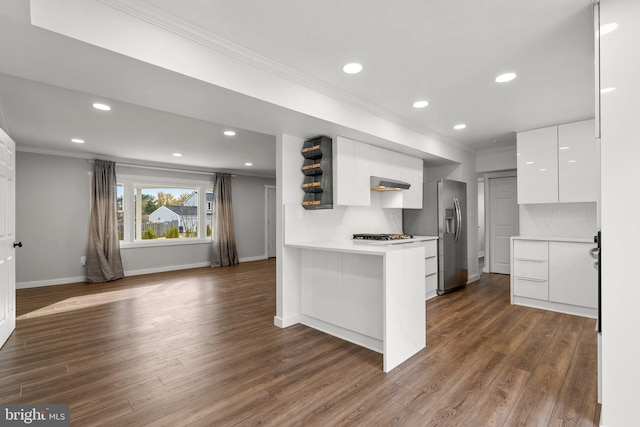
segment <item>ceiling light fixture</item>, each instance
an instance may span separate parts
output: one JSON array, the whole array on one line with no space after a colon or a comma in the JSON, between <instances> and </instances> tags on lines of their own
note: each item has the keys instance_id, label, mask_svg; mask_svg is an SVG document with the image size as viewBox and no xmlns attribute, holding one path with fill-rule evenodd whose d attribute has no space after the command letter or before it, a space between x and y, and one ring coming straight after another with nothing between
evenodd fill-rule
<instances>
[{"instance_id":1,"label":"ceiling light fixture","mask_svg":"<svg viewBox=\"0 0 640 427\"><path fill-rule=\"evenodd\" d=\"M456 130L461 130L466 128L466 124L458 124L453 127Z\"/></svg>"},{"instance_id":2,"label":"ceiling light fixture","mask_svg":"<svg viewBox=\"0 0 640 427\"><path fill-rule=\"evenodd\" d=\"M78 144L83 144L86 142L82 139L76 138L72 138L74 139L71 139L71 142Z\"/></svg>"},{"instance_id":3,"label":"ceiling light fixture","mask_svg":"<svg viewBox=\"0 0 640 427\"><path fill-rule=\"evenodd\" d=\"M182 157L182 154L180 153L176 153L178 152L174 153L173 152L172 156L177 157Z\"/></svg>"},{"instance_id":4,"label":"ceiling light fixture","mask_svg":"<svg viewBox=\"0 0 640 427\"><path fill-rule=\"evenodd\" d=\"M607 23L609 24L602 25L596 35L598 37L602 35L605 35L612 32L617 29L618 25L617 23Z\"/></svg>"},{"instance_id":5,"label":"ceiling light fixture","mask_svg":"<svg viewBox=\"0 0 640 427\"><path fill-rule=\"evenodd\" d=\"M525 162L526 165L530 165L536 163L533 161L529 161Z\"/></svg>"},{"instance_id":6,"label":"ceiling light fixture","mask_svg":"<svg viewBox=\"0 0 640 427\"><path fill-rule=\"evenodd\" d=\"M247 162L243 165L248 166L253 166L253 163L249 162Z\"/></svg>"},{"instance_id":7,"label":"ceiling light fixture","mask_svg":"<svg viewBox=\"0 0 640 427\"><path fill-rule=\"evenodd\" d=\"M426 100L420 100L415 102L414 101L413 106L414 108L419 109L427 107L429 104L430 103Z\"/></svg>"},{"instance_id":8,"label":"ceiling light fixture","mask_svg":"<svg viewBox=\"0 0 640 427\"><path fill-rule=\"evenodd\" d=\"M509 72L497 76L494 81L498 83L503 83L508 82L515 79L517 76L517 74L513 72Z\"/></svg>"},{"instance_id":9,"label":"ceiling light fixture","mask_svg":"<svg viewBox=\"0 0 640 427\"><path fill-rule=\"evenodd\" d=\"M616 90L616 88L614 87L608 87L600 90L601 95L602 94L605 94L610 93Z\"/></svg>"},{"instance_id":10,"label":"ceiling light fixture","mask_svg":"<svg viewBox=\"0 0 640 427\"><path fill-rule=\"evenodd\" d=\"M223 135L230 136L235 136L236 134L236 132L231 130L227 130L223 132L225 134Z\"/></svg>"},{"instance_id":11,"label":"ceiling light fixture","mask_svg":"<svg viewBox=\"0 0 640 427\"><path fill-rule=\"evenodd\" d=\"M111 109L111 107L109 105L100 103L95 103L91 105L93 106L93 108L103 111L110 111Z\"/></svg>"},{"instance_id":12,"label":"ceiling light fixture","mask_svg":"<svg viewBox=\"0 0 640 427\"><path fill-rule=\"evenodd\" d=\"M343 66L343 71L348 74L355 74L359 73L363 70L363 66L359 63L349 63Z\"/></svg>"},{"instance_id":13,"label":"ceiling light fixture","mask_svg":"<svg viewBox=\"0 0 640 427\"><path fill-rule=\"evenodd\" d=\"M569 146L563 146L558 148L561 150L566 150L570 148Z\"/></svg>"}]
</instances>

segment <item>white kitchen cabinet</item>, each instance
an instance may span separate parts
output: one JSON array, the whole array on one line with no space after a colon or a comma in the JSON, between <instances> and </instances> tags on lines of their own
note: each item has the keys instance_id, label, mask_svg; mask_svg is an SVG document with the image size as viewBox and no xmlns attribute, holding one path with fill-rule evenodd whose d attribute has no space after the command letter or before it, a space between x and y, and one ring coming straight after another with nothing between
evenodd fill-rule
<instances>
[{"instance_id":1,"label":"white kitchen cabinet","mask_svg":"<svg viewBox=\"0 0 640 427\"><path fill-rule=\"evenodd\" d=\"M335 204L339 205L362 206L370 206L370 145L342 137L338 137L334 139L334 145L333 149L335 162L334 169L334 173L335 181L334 186Z\"/></svg>"},{"instance_id":2,"label":"white kitchen cabinet","mask_svg":"<svg viewBox=\"0 0 640 427\"><path fill-rule=\"evenodd\" d=\"M597 317L597 272L593 266L594 260L588 251L596 246L585 239L554 239L512 237L511 303L589 317Z\"/></svg>"},{"instance_id":3,"label":"white kitchen cabinet","mask_svg":"<svg viewBox=\"0 0 640 427\"><path fill-rule=\"evenodd\" d=\"M547 203L594 202L598 201L599 159L596 140L593 136L594 120L578 122L521 132L517 133L518 204Z\"/></svg>"},{"instance_id":4,"label":"white kitchen cabinet","mask_svg":"<svg viewBox=\"0 0 640 427\"><path fill-rule=\"evenodd\" d=\"M551 284L549 296L550 301L593 308L597 308L598 299L597 294L597 271L594 267L595 260L591 257L589 251L597 246L592 243L558 242L551 241L549 245L549 255L550 259L549 270L549 280Z\"/></svg>"},{"instance_id":5,"label":"white kitchen cabinet","mask_svg":"<svg viewBox=\"0 0 640 427\"><path fill-rule=\"evenodd\" d=\"M334 192L336 205L359 206L369 206L371 202L371 176L410 183L410 188L406 190L382 192L380 196L382 208L422 208L422 200L423 164L422 159L341 137L336 137L334 141Z\"/></svg>"},{"instance_id":6,"label":"white kitchen cabinet","mask_svg":"<svg viewBox=\"0 0 640 427\"><path fill-rule=\"evenodd\" d=\"M549 293L548 268L548 242L541 241L517 240L513 242L513 260L512 289L513 295L521 297L543 300L547 300Z\"/></svg>"},{"instance_id":7,"label":"white kitchen cabinet","mask_svg":"<svg viewBox=\"0 0 640 427\"><path fill-rule=\"evenodd\" d=\"M305 314L331 324L340 326L342 322L342 303L343 299L342 280L342 270L343 262L341 253L322 251L302 251L301 263L304 267L302 271L303 275L301 283L301 312Z\"/></svg>"},{"instance_id":8,"label":"white kitchen cabinet","mask_svg":"<svg viewBox=\"0 0 640 427\"><path fill-rule=\"evenodd\" d=\"M558 163L559 185L559 202L577 202L594 201L598 200L599 178L599 172L596 140L593 135L594 120L587 120L558 126Z\"/></svg>"},{"instance_id":9,"label":"white kitchen cabinet","mask_svg":"<svg viewBox=\"0 0 640 427\"><path fill-rule=\"evenodd\" d=\"M558 203L558 157L557 126L548 127L517 133L517 169L518 173L517 186L517 194L518 204L543 203Z\"/></svg>"},{"instance_id":10,"label":"white kitchen cabinet","mask_svg":"<svg viewBox=\"0 0 640 427\"><path fill-rule=\"evenodd\" d=\"M429 240L422 243L425 249L425 300L437 296L438 282L438 269L437 246L437 240Z\"/></svg>"},{"instance_id":11,"label":"white kitchen cabinet","mask_svg":"<svg viewBox=\"0 0 640 427\"><path fill-rule=\"evenodd\" d=\"M342 296L343 318L342 327L381 340L383 336L383 319L379 312L383 305L383 263L376 257L344 253L343 257Z\"/></svg>"}]
</instances>

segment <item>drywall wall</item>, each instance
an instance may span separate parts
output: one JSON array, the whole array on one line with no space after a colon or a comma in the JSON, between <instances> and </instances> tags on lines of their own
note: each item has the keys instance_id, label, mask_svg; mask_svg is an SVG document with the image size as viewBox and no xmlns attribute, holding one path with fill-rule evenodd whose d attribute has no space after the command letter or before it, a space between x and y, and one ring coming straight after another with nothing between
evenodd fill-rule
<instances>
[{"instance_id":1,"label":"drywall wall","mask_svg":"<svg viewBox=\"0 0 640 427\"><path fill-rule=\"evenodd\" d=\"M17 287L30 287L84 281L85 272L79 257L86 255L89 225L91 166L88 160L61 156L31 153L18 151L16 161L16 237L25 244L16 257L16 275ZM275 185L275 179L243 176L232 177L232 190L234 205L234 216L238 254L241 261L265 258L265 204L264 185ZM206 240L197 244L145 247L125 247L121 251L125 274L132 275L209 265L210 245ZM193 178L192 174L186 174L152 171L157 175L179 178Z\"/></svg>"},{"instance_id":2,"label":"drywall wall","mask_svg":"<svg viewBox=\"0 0 640 427\"><path fill-rule=\"evenodd\" d=\"M509 170L513 170L517 168L517 160L516 145L490 149L479 151L476 156L476 169L477 173L502 171Z\"/></svg>"}]
</instances>

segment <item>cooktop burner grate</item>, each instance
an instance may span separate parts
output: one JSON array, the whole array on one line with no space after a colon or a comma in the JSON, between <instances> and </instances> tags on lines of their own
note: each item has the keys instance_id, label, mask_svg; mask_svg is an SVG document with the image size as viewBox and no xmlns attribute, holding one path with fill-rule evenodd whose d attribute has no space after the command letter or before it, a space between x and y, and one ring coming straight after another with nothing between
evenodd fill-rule
<instances>
[{"instance_id":1,"label":"cooktop burner grate","mask_svg":"<svg viewBox=\"0 0 640 427\"><path fill-rule=\"evenodd\" d=\"M353 240L378 240L382 241L387 240L394 240L409 239L414 237L412 235L400 234L353 234Z\"/></svg>"}]
</instances>

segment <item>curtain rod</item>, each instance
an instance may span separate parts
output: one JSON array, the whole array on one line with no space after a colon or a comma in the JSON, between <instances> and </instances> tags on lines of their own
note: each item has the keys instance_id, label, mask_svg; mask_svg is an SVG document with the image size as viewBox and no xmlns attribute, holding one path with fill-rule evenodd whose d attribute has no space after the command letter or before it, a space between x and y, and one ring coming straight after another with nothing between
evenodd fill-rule
<instances>
[{"instance_id":1,"label":"curtain rod","mask_svg":"<svg viewBox=\"0 0 640 427\"><path fill-rule=\"evenodd\" d=\"M206 175L212 175L217 172L209 172L189 170L181 169L177 169L161 167L140 165L116 162L115 164L118 166L131 167L145 169L165 171L186 173ZM94 163L94 160L90 159L88 163ZM237 175L231 174L232 177L236 177Z\"/></svg>"}]
</instances>

